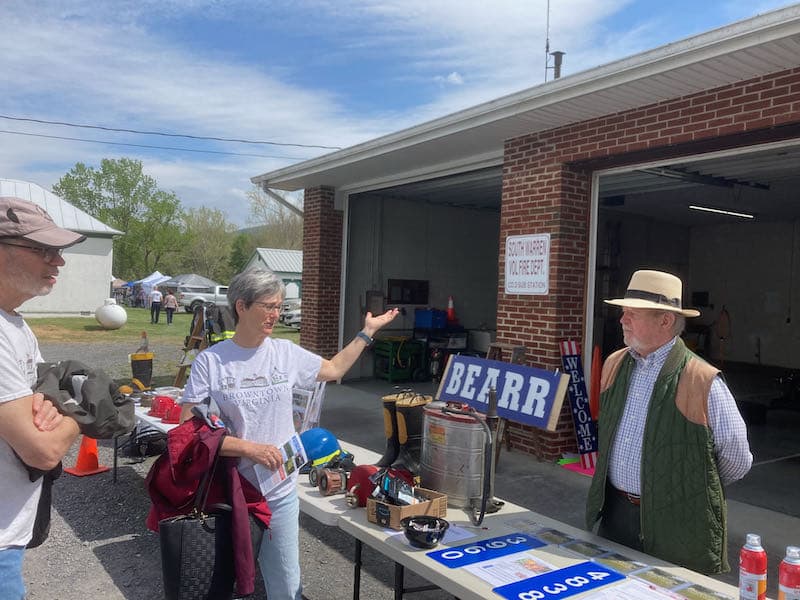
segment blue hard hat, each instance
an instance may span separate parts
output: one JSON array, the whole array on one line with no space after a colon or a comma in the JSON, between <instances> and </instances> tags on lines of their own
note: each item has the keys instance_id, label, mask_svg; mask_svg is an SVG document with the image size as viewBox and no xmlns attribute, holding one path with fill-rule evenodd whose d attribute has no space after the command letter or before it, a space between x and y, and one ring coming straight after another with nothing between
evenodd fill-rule
<instances>
[{"instance_id":1,"label":"blue hard hat","mask_svg":"<svg viewBox=\"0 0 800 600\"><path fill-rule=\"evenodd\" d=\"M337 439L331 432L326 429L317 427L308 430L300 434L300 437L306 452L309 461L315 464L322 464L326 463L342 450Z\"/></svg>"}]
</instances>

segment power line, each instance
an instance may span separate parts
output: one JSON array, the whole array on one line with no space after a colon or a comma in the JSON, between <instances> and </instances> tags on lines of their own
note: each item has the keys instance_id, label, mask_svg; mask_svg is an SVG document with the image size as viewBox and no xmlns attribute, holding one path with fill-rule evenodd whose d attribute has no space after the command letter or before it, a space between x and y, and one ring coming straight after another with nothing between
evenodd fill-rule
<instances>
[{"instance_id":1,"label":"power line","mask_svg":"<svg viewBox=\"0 0 800 600\"><path fill-rule=\"evenodd\" d=\"M0 118L10 120L71 127L92 129L115 132L119 132L168 137L175 137L200 140L217 141L250 144L270 145L292 147L325 149L332 150L340 150L341 147L334 146L316 145L293 143L285 143L270 141L261 141L231 138L227 138L208 136L202 136L187 134L180 134L152 131L143 131L131 129L106 127L97 125L81 124L67 122L18 117L0 114Z\"/></svg>"},{"instance_id":2,"label":"power line","mask_svg":"<svg viewBox=\"0 0 800 600\"><path fill-rule=\"evenodd\" d=\"M74 141L89 143L94 143L142 148L187 152L249 157L277 159L306 160L302 157L278 156L230 152L207 150L193 149L178 147L171 147L151 145L117 142L61 136L38 134L5 130L0 130L0 133L33 137Z\"/></svg>"}]
</instances>

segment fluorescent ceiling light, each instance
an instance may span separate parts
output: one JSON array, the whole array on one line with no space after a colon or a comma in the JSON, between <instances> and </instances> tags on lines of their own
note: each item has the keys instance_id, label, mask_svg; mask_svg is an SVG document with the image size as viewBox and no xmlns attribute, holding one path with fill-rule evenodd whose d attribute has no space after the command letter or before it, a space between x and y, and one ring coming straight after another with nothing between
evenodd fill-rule
<instances>
[{"instance_id":1,"label":"fluorescent ceiling light","mask_svg":"<svg viewBox=\"0 0 800 600\"><path fill-rule=\"evenodd\" d=\"M753 219L754 215L752 214L736 212L722 209L700 206L696 205L689 205L689 208L695 210L720 214L736 217L748 219Z\"/></svg>"}]
</instances>

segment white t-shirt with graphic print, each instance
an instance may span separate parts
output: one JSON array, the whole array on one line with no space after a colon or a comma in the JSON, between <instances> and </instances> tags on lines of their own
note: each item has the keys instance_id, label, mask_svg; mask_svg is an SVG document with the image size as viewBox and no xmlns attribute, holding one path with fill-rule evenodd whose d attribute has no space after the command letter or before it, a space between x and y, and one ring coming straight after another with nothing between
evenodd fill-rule
<instances>
[{"instance_id":1,"label":"white t-shirt with graphic print","mask_svg":"<svg viewBox=\"0 0 800 600\"><path fill-rule=\"evenodd\" d=\"M26 469L9 444L0 438L0 507L0 549L26 545L31 539L36 512L41 490L41 478L31 483ZM32 389L36 382L36 364L42 361L36 338L21 316L0 310L0 403L10 402L32 394Z\"/></svg>"},{"instance_id":2,"label":"white t-shirt with graphic print","mask_svg":"<svg viewBox=\"0 0 800 600\"><path fill-rule=\"evenodd\" d=\"M218 403L222 418L232 435L246 440L278 446L288 440L294 432L292 404L292 387L311 389L315 384L321 365L320 357L287 340L268 338L257 348L242 348L231 339L223 341L204 350L193 361L190 374L181 402L200 403L210 396ZM272 489L266 497L267 501L280 498L291 493L298 475L296 470L284 482ZM240 473L258 488L258 482L250 459L241 458L239 466Z\"/></svg>"}]
</instances>

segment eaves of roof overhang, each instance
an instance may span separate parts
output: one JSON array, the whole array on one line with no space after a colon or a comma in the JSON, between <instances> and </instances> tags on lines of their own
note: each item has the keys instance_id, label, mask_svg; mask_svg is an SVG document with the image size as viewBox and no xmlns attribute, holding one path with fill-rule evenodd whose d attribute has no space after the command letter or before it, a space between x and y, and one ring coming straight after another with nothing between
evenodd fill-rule
<instances>
[{"instance_id":1,"label":"eaves of roof overhang","mask_svg":"<svg viewBox=\"0 0 800 600\"><path fill-rule=\"evenodd\" d=\"M318 186L331 186L340 191L361 191L502 164L504 142L513 138L676 98L799 66L800 62L800 4L795 4L650 50L636 55L555 80L338 151L253 177L250 181L262 187L289 191Z\"/></svg>"}]
</instances>

